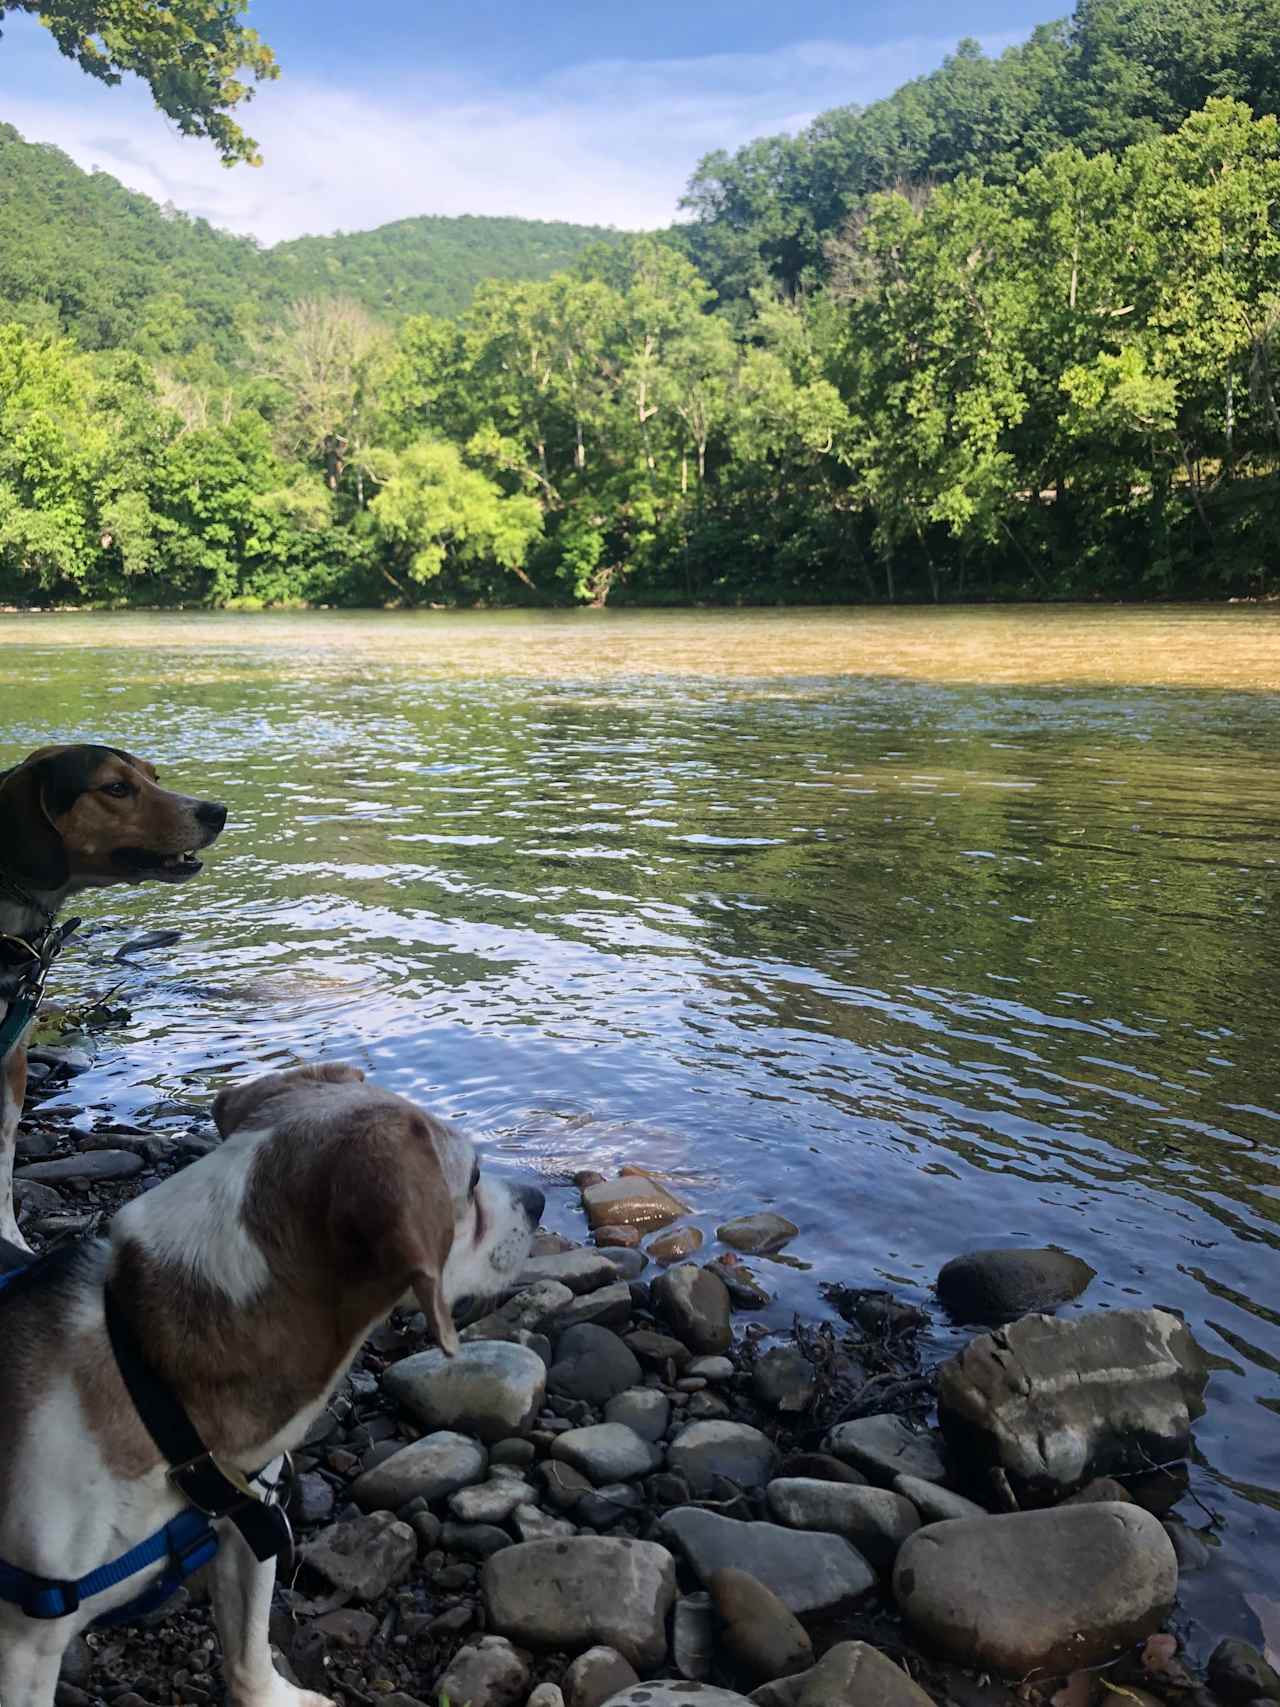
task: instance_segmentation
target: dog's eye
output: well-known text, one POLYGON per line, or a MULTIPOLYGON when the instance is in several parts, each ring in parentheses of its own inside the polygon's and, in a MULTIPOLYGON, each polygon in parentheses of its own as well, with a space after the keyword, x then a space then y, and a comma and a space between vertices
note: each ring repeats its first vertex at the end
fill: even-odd
POLYGON ((480 1167, 478 1161, 473 1166, 472 1172, 469 1184, 469 1196, 474 1197, 480 1182, 480 1167))
POLYGON ((117 780, 102 786, 100 791, 114 798, 121 799, 131 797, 135 790, 130 784, 121 780, 117 780))

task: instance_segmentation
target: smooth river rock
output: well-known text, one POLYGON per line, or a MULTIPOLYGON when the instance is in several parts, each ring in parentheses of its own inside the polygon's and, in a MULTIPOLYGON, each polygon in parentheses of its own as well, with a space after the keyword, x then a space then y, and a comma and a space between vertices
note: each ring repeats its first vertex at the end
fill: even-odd
POLYGON ((617 1281, 618 1275, 615 1265, 600 1251, 583 1247, 572 1250, 531 1258, 521 1272, 517 1284, 522 1289, 540 1283, 551 1282, 567 1287, 575 1296, 587 1293, 617 1281))
POLYGON ((564 1331, 557 1344, 555 1360, 546 1379, 550 1392, 583 1400, 592 1405, 603 1405, 616 1395, 638 1384, 641 1378, 640 1365, 635 1355, 621 1339, 609 1329, 592 1324, 583 1324, 564 1331))
POLYGON ((876 1578, 871 1566, 849 1543, 836 1535, 790 1530, 771 1523, 737 1521, 700 1508, 685 1506, 668 1511, 660 1518, 659 1529, 684 1553, 700 1581, 707 1585, 715 1571, 730 1566, 744 1569, 768 1587, 794 1614, 833 1611, 854 1605, 874 1589, 876 1578))
POLYGON ((932 1698, 889 1658, 863 1641, 836 1643, 812 1669, 761 1687, 750 1695, 754 1707, 933 1707, 932 1698))
POLYGON ((938 1415, 951 1450, 960 1462, 981 1467, 1000 1466, 1022 1503, 1054 1502, 1096 1476, 1137 1471, 1186 1456, 1192 1420, 1203 1414, 1208 1362, 1185 1324, 1173 1314, 1152 1308, 1089 1313, 1064 1319, 1035 1314, 977 1339, 939 1370, 938 1415))
POLYGON ((632 1428, 617 1422, 607 1422, 570 1430, 557 1436, 551 1445, 552 1458, 566 1463, 589 1477, 597 1485, 626 1481, 650 1473, 661 1466, 663 1457, 661 1449, 650 1441, 641 1438, 632 1428))
POLYGON ((751 1707, 749 1698, 739 1693, 698 1681, 660 1679, 637 1685, 612 1697, 603 1707, 751 1707))
POLYGON ((888 1571, 904 1541, 921 1526, 916 1508, 908 1499, 887 1489, 851 1486, 824 1480, 795 1478, 773 1480, 766 1491, 770 1516, 788 1528, 841 1534, 878 1570, 888 1571))
POLYGON ((914 1432, 897 1416, 885 1414, 866 1417, 838 1425, 824 1441, 824 1449, 843 1461, 850 1463, 878 1483, 889 1485, 899 1474, 909 1474, 925 1482, 940 1483, 947 1479, 947 1467, 941 1454, 939 1438, 933 1432, 914 1432))
POLYGON ((597 1643, 613 1647, 640 1671, 658 1667, 667 1656, 666 1619, 676 1594, 675 1561, 666 1548, 653 1542, 581 1535, 572 1539, 535 1541, 512 1546, 488 1559, 482 1571, 481 1584, 488 1627, 522 1645, 578 1650, 597 1643))
POLYGON ((717 1476, 724 1476, 744 1488, 763 1487, 768 1480, 777 1455, 773 1445, 763 1433, 750 1425, 720 1420, 707 1420, 689 1424, 671 1442, 667 1456, 669 1469, 683 1476, 696 1497, 710 1492, 717 1476))
POLYGON ((1097 1272, 1081 1259, 1054 1248, 1017 1248, 978 1250, 953 1259, 942 1267, 936 1282, 939 1300, 952 1317, 960 1322, 1002 1323, 1029 1313, 1047 1311, 1082 1294, 1097 1272))
POLYGON ((687 1210, 687 1206, 662 1187, 659 1183, 644 1176, 627 1176, 588 1185, 582 1192, 583 1205, 592 1229, 607 1225, 625 1225, 647 1230, 660 1228, 673 1222, 687 1210))
POLYGON ((468 1437, 451 1431, 440 1431, 399 1449, 356 1479, 351 1489, 352 1498, 365 1510, 397 1510, 418 1496, 434 1502, 483 1480, 488 1460, 484 1447, 468 1437))
POLYGON ((513 1707, 516 1702, 524 1700, 528 1688, 529 1668, 506 1639, 495 1636, 484 1636, 473 1645, 460 1648, 435 1686, 434 1697, 473 1707, 513 1707))
POLYGON ((542 1405, 548 1372, 542 1360, 532 1349, 498 1340, 464 1344, 452 1359, 437 1349, 421 1353, 394 1364, 383 1378, 384 1389, 429 1429, 455 1430, 475 1436, 488 1443, 528 1432, 542 1405))
POLYGON ((733 1567, 725 1567, 711 1574, 709 1590, 719 1624, 720 1645, 729 1655, 735 1677, 751 1687, 809 1668, 813 1661, 812 1641, 797 1617, 785 1605, 781 1599, 749 1572, 733 1567))
POLYGON ((737 1218, 718 1227, 716 1235, 721 1242, 742 1253, 754 1255, 770 1255, 782 1250, 799 1233, 797 1226, 782 1216, 770 1211, 763 1211, 737 1218))
POLYGON ((670 1325, 674 1333, 695 1355, 725 1353, 732 1341, 730 1297, 723 1281, 708 1269, 686 1262, 670 1269, 653 1282, 654 1306, 670 1325))
POLYGON ((900 1550, 893 1577, 896 1601, 917 1638, 957 1663, 1021 1678, 1035 1671, 1057 1674, 1102 1664, 1158 1628, 1173 1602, 1177 1586, 1177 1562, 1171 1542, 1156 1517, 1131 1504, 1096 1504, 939 1523, 917 1531, 900 1550))

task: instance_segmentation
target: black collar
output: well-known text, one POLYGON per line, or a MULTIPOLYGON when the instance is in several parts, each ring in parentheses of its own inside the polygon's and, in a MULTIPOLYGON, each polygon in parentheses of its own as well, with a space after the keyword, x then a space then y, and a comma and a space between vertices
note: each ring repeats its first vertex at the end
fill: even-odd
POLYGON ((56 913, 4 870, 0 868, 0 890, 7 894, 40 920, 46 932, 54 926, 56 913))
POLYGON ((267 1504, 238 1469, 224 1469, 206 1447, 178 1397, 154 1372, 108 1284, 104 1288, 104 1307, 107 1332, 122 1377, 139 1416, 155 1444, 169 1465, 169 1480, 197 1510, 212 1518, 230 1517, 260 1563, 276 1557, 287 1571, 292 1554, 292 1534, 282 1503, 267 1504))

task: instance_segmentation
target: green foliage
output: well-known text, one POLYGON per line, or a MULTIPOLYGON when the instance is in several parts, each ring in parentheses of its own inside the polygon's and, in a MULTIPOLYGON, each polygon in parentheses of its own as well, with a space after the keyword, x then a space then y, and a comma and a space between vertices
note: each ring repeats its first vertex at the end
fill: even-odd
POLYGON ((176 123, 183 135, 210 137, 225 163, 261 164, 256 143, 242 131, 230 113, 252 97, 252 86, 241 79, 246 72, 255 82, 276 77, 279 71, 271 51, 241 20, 244 0, 170 0, 162 7, 149 0, 4 0, 0 5, 0 24, 10 11, 33 14, 51 33, 60 51, 88 74, 105 83, 117 85, 128 71, 147 81, 158 108, 176 123))

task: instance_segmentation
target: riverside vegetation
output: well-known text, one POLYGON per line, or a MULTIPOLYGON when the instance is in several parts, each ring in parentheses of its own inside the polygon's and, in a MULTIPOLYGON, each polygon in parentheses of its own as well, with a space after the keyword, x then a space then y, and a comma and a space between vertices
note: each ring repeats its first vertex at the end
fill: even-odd
POLYGON ((1280 128, 1276 121, 1280 0, 1082 0, 1075 14, 993 60, 965 42, 940 70, 872 106, 827 112, 796 138, 769 138, 702 162, 685 198, 689 219, 666 233, 579 245, 593 233, 508 222, 427 288, 450 233, 413 221, 359 237, 308 239, 265 252, 135 196, 0 127, 0 597, 19 603, 165 604, 828 601, 1006 596, 1044 598, 1260 595, 1273 591, 1280 531, 1280 128))

